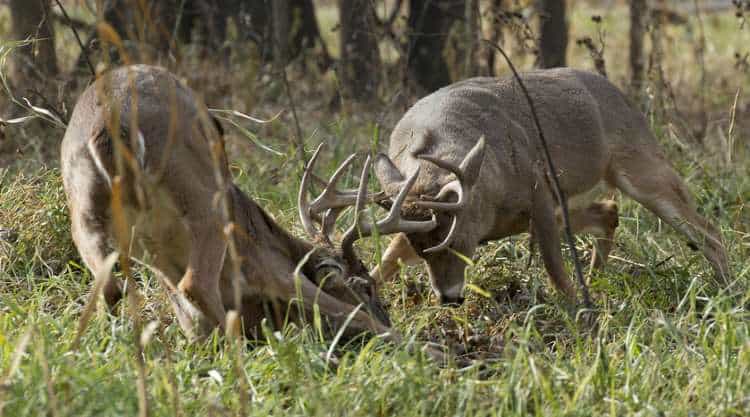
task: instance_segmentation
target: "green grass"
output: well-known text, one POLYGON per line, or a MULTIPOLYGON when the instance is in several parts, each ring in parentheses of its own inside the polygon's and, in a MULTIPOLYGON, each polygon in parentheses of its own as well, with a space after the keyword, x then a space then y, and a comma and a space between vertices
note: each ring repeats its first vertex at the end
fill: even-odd
MULTIPOLYGON (((710 270, 700 254, 688 250, 679 237, 635 203, 621 198, 622 216, 614 258, 605 270, 592 276, 591 287, 601 311, 596 331, 576 325, 565 313, 536 256, 527 270, 528 248, 523 238, 494 242, 480 251, 466 275, 473 287, 466 304, 457 310, 434 306, 422 267, 405 269, 400 279, 382 288, 396 327, 418 346, 428 340, 449 344, 463 357, 474 360, 470 366, 438 366, 410 348, 373 339, 336 348, 337 366, 325 362, 329 341, 321 340, 314 329, 290 327, 283 332, 267 334, 265 342, 243 346, 240 356, 252 399, 247 408, 250 415, 541 415, 662 415, 741 416, 750 408, 750 325, 747 257, 750 250, 750 220, 744 203, 750 199, 750 174, 746 162, 722 169, 674 153, 676 164, 688 181, 703 213, 716 219, 728 241, 733 270, 741 290, 724 291, 713 286, 710 270)), ((70 350, 80 312, 91 283, 90 274, 82 268, 71 245, 58 170, 40 169, 28 173, 7 171, 0 187, 2 226, 22 231, 13 245, 6 245, 0 273, 0 379, 5 415, 104 416, 136 415, 138 407, 132 321, 123 310, 111 316, 102 307, 85 333, 79 351, 70 350)), ((237 414, 240 399, 234 347, 219 336, 205 343, 189 343, 181 333, 154 278, 140 270, 141 290, 145 296, 141 319, 156 327, 144 353, 149 408, 153 416, 237 414)), ((256 154, 233 164, 237 182, 285 225, 301 236, 295 217, 296 165, 285 157, 256 154)), ((328 170, 345 155, 346 149, 328 153, 328 170)), ((362 250, 366 263, 375 264, 374 250, 362 250)), ((585 238, 578 243, 585 255, 589 247, 585 238)), ((369 240, 364 249, 372 249, 376 243, 369 240)))

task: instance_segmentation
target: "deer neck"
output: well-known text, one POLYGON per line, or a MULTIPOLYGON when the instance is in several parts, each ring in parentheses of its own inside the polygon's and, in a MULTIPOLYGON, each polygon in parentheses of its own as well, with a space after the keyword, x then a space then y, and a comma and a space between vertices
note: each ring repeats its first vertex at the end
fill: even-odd
POLYGON ((283 228, 254 201, 241 191, 237 186, 233 185, 230 192, 234 218, 241 231, 236 241, 239 253, 251 253, 255 247, 262 245, 271 247, 284 254, 295 264, 301 261, 308 252, 313 249, 313 244, 293 236, 283 228))

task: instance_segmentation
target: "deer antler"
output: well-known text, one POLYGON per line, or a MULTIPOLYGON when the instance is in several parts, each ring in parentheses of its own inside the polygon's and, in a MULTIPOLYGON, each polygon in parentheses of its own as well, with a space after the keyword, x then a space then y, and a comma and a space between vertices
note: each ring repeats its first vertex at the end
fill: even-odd
POLYGON ((479 155, 480 162, 483 156, 485 143, 484 136, 481 136, 477 143, 469 152, 459 166, 448 161, 442 160, 432 155, 414 155, 418 158, 432 163, 439 167, 448 171, 455 175, 456 179, 445 184, 435 196, 425 200, 426 196, 420 196, 419 200, 415 202, 417 206, 434 210, 453 213, 452 224, 447 236, 441 243, 433 247, 424 250, 424 252, 429 253, 437 252, 446 249, 452 241, 456 230, 458 214, 465 206, 469 197, 469 193, 473 184, 472 174, 466 171, 471 171, 471 166, 479 155), (454 202, 441 201, 452 192, 457 195, 457 200, 454 202))
MULTIPOLYGON (((330 236, 333 232, 336 219, 343 209, 356 203, 358 198, 358 189, 338 190, 336 187, 344 173, 357 155, 351 154, 337 169, 327 182, 313 174, 313 170, 324 144, 322 142, 318 147, 305 168, 302 179, 298 196, 298 208, 301 222, 306 232, 314 239, 322 239, 330 243, 330 236), (323 190, 318 197, 311 202, 307 201, 306 196, 311 180, 323 185, 323 190), (314 221, 321 223, 321 231, 315 230, 314 221), (320 213, 325 213, 321 220, 320 213)), ((376 200, 385 196, 381 193, 367 195, 366 197, 376 200)))
POLYGON ((376 229, 382 235, 404 232, 409 233, 422 233, 431 231, 438 225, 434 214, 429 221, 416 221, 403 219, 400 212, 407 195, 417 179, 420 170, 418 169, 409 177, 395 199, 387 216, 373 224, 363 221, 361 216, 366 196, 366 189, 369 177, 369 171, 371 163, 371 159, 368 155, 361 176, 359 190, 355 206, 355 222, 346 232, 342 241, 342 250, 345 258, 349 259, 354 256, 353 244, 358 239, 372 235, 376 229))

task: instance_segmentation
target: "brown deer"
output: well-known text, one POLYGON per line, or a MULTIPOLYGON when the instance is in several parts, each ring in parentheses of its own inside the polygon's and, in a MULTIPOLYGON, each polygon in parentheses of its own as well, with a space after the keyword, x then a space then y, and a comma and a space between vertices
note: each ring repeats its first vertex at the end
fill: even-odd
MULTIPOLYGON (((418 101, 400 120, 391 134, 388 155, 378 154, 375 164, 376 174, 387 195, 395 195, 410 174, 422 170, 410 193, 403 215, 408 218, 421 218, 436 210, 438 225, 429 232, 407 233, 396 236, 385 252, 380 266, 370 273, 376 279, 387 279, 399 270, 399 260, 407 264, 425 260, 433 289, 442 303, 462 303, 465 263, 445 249, 471 256, 479 244, 530 230, 539 247, 547 271, 554 285, 573 302, 576 294, 564 268, 555 213, 558 205, 552 196, 536 129, 528 105, 516 81, 510 78, 473 78, 445 87, 418 101)), ((600 183, 615 187, 636 200, 684 235, 693 247, 700 248, 719 278, 727 284, 730 273, 719 230, 698 213, 685 185, 658 145, 643 115, 631 107, 622 93, 604 77, 588 72, 561 68, 528 72, 521 76, 535 104, 563 192, 569 197, 584 197, 600 183)), ((598 267, 606 262, 618 222, 617 206, 611 200, 574 207, 569 214, 573 233, 589 232, 597 236, 592 265, 598 267)))
MULTIPOLYGON (((246 333, 260 322, 262 300, 300 300, 308 312, 317 304, 322 314, 338 324, 351 317, 348 329, 359 332, 366 330, 397 340, 398 336, 389 328, 389 319, 378 298, 374 282, 352 248, 357 239, 373 228, 360 217, 344 236, 340 250, 330 240, 338 212, 355 204, 358 215, 372 196, 365 192, 370 160, 366 161, 359 189, 338 191, 336 187, 346 167, 353 161, 354 155, 345 161, 313 202, 306 201, 311 181, 321 181, 312 173, 320 148, 306 167, 299 193, 300 213, 305 230, 315 238, 311 243, 294 237, 278 225, 264 210, 232 183, 223 147, 220 128, 194 93, 165 69, 140 64, 108 71, 86 90, 77 102, 62 143, 61 168, 71 217, 73 239, 86 265, 97 275, 111 250, 127 251, 127 256, 147 263, 164 284, 181 327, 188 335, 201 336, 217 327, 224 328, 227 310, 241 310, 246 333), (315 229, 315 218, 321 225, 321 231, 315 229), (235 255, 228 253, 234 244, 235 255)), ((377 223, 381 233, 417 233, 434 227, 434 221, 404 223, 397 215, 415 175, 394 201, 391 216, 377 223)), ((104 297, 110 306, 117 302, 123 292, 117 280, 111 278, 104 286, 104 297)))

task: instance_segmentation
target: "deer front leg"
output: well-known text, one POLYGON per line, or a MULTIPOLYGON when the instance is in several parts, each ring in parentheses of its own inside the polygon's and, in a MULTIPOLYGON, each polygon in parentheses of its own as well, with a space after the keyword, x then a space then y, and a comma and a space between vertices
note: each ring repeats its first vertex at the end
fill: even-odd
POLYGON ((558 227, 555 217, 554 206, 550 190, 540 185, 534 190, 532 213, 532 233, 539 246, 546 270, 556 288, 563 293, 570 302, 576 304, 576 292, 565 270, 562 255, 558 227))
POLYGON ((206 316, 193 305, 176 287, 179 283, 181 278, 184 274, 180 267, 171 262, 167 259, 157 257, 151 269, 164 287, 167 296, 175 314, 179 324, 184 334, 190 339, 200 339, 209 335, 213 328, 212 324, 208 322, 206 316))
POLYGON ((220 279, 227 247, 227 243, 218 224, 210 221, 203 224, 192 224, 190 228, 191 238, 191 243, 188 266, 177 287, 180 293, 184 295, 206 318, 213 327, 217 326, 224 330, 226 313, 223 303, 220 290, 220 279))
POLYGON ((371 277, 379 282, 391 281, 398 272, 400 268, 399 261, 406 265, 414 265, 423 260, 417 254, 404 233, 399 233, 392 240, 384 253, 381 261, 370 273, 371 277))

